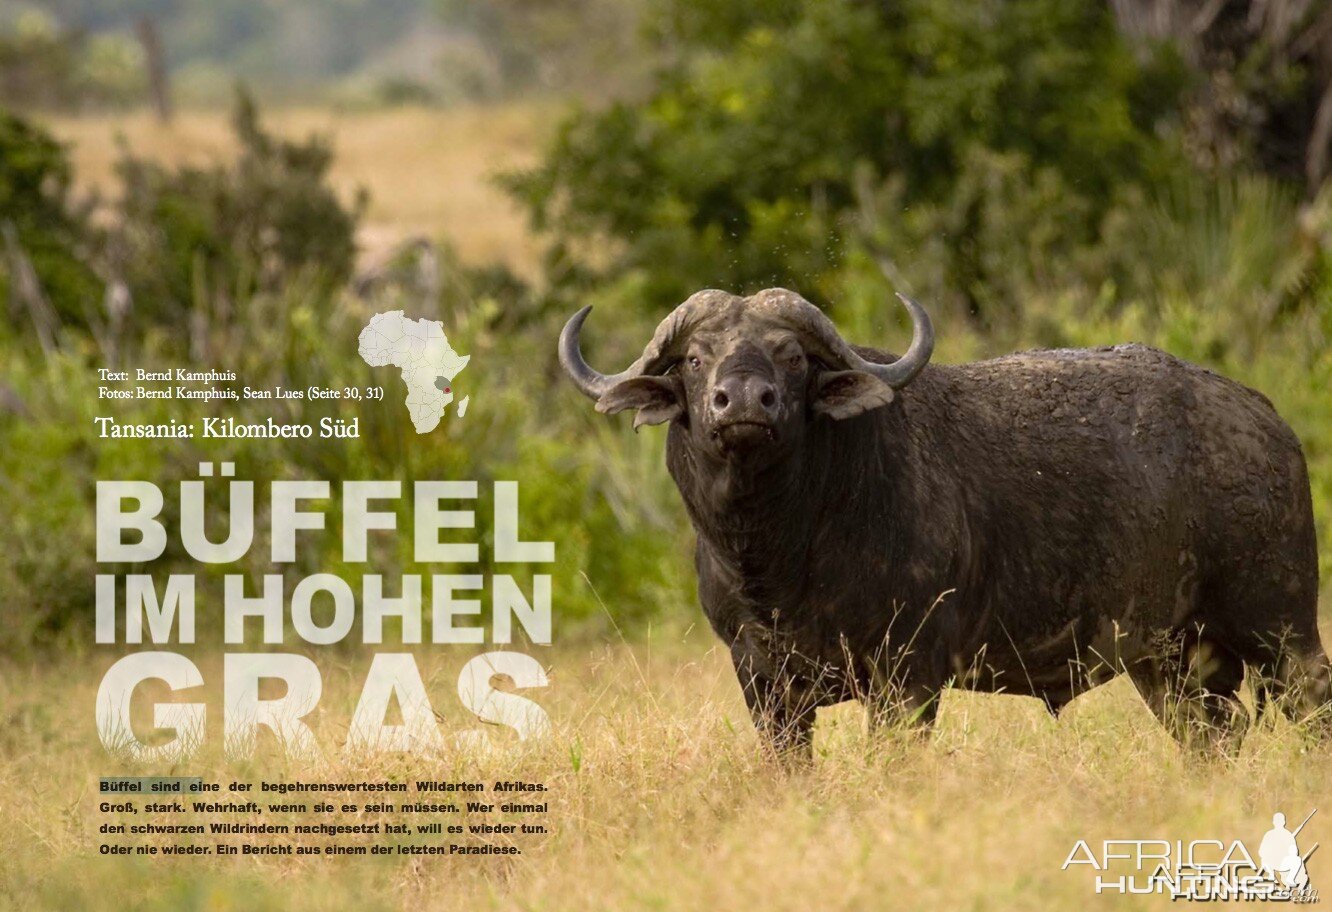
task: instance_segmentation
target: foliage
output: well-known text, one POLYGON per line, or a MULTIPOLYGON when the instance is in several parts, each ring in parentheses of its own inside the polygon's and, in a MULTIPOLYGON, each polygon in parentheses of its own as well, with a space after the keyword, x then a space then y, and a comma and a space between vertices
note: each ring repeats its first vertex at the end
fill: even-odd
POLYGON ((329 290, 346 282, 354 264, 356 225, 363 208, 363 199, 344 206, 327 181, 333 150, 318 135, 296 143, 272 135, 262 128, 253 99, 241 90, 232 122, 241 149, 233 164, 170 169, 126 152, 119 167, 125 193, 119 204, 120 227, 107 252, 109 271, 124 280, 135 302, 136 318, 147 324, 179 322, 200 305, 228 308, 248 293, 276 290, 305 274, 329 290))
MULTIPOLYGON (((539 167, 507 179, 537 228, 554 232, 556 262, 568 261, 586 240, 607 237, 618 245, 607 270, 613 277, 643 271, 649 302, 663 305, 702 285, 741 288, 790 283, 825 302, 835 297, 838 271, 861 235, 863 193, 890 184, 900 213, 920 226, 902 245, 908 248, 931 232, 946 229, 951 261, 940 265, 948 286, 974 311, 998 296, 1011 309, 1014 294, 990 282, 1009 267, 990 263, 986 229, 1011 206, 1052 213, 1057 246, 1088 244, 1127 186, 1148 182, 1175 162, 1175 149, 1163 138, 1185 79, 1176 58, 1165 50, 1140 60, 1123 44, 1108 11, 1100 3, 1035 0, 967 4, 915 1, 885 7, 854 0, 820 0, 807 4, 773 0, 741 6, 670 0, 658 9, 657 38, 678 52, 647 98, 569 117, 539 167)), ((1016 269, 1039 270, 1038 247, 1016 269)))
MULTIPOLYGON (((24 120, 0 109, 0 226, 11 226, 18 247, 29 260, 44 291, 64 318, 82 321, 85 304, 100 297, 100 284, 87 262, 94 235, 86 216, 71 200, 71 173, 64 150, 50 135, 24 120)), ((0 277, 0 301, 11 312, 20 306, 14 298, 14 251, 5 251, 8 242, 0 245, 0 277)))
POLYGON ((1332 6, 1322 0, 1243 0, 1221 3, 1198 0, 1118 0, 1112 5, 1122 30, 1135 41, 1170 41, 1199 74, 1187 100, 1186 141, 1191 159, 1207 170, 1236 166, 1252 159, 1265 171, 1316 191, 1332 164, 1332 44, 1326 37, 1332 30, 1332 6))
MULTIPOLYGON (((292 142, 263 130, 253 99, 241 91, 232 123, 240 149, 233 163, 170 168, 124 150, 118 166, 123 192, 97 228, 86 204, 72 198, 70 167, 64 151, 49 135, 17 116, 0 113, 0 213, 16 226, 21 252, 32 261, 43 294, 67 325, 97 333, 113 322, 117 331, 187 326, 201 309, 223 320, 245 296, 278 290, 297 282, 326 297, 348 281, 355 263, 355 232, 365 204, 362 196, 345 205, 327 181, 333 150, 320 136, 292 142), (104 298, 114 306, 102 314, 100 305, 104 298)), ((0 265, 0 290, 10 286, 0 265)))

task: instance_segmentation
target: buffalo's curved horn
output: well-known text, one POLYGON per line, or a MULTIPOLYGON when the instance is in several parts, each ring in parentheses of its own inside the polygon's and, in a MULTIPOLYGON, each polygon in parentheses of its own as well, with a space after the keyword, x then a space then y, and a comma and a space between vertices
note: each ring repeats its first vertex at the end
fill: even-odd
POLYGON ((932 323, 925 309, 918 302, 898 292, 898 297, 911 315, 913 330, 912 340, 907 350, 899 359, 888 365, 874 364, 861 359, 857 369, 873 374, 893 388, 900 388, 906 385, 924 368, 931 358, 934 346, 934 333, 932 323))
POLYGON ((582 357, 579 339, 582 326, 592 309, 588 304, 575 313, 566 323, 560 335, 558 352, 560 364, 581 392, 590 398, 596 400, 619 381, 625 378, 620 375, 607 376, 590 367, 582 357))
POLYGON ((704 290, 693 295, 659 323, 652 338, 639 357, 625 371, 605 376, 589 366, 581 354, 580 335, 583 324, 592 309, 591 305, 583 307, 568 320, 560 335, 558 352, 561 365, 580 390, 591 399, 596 400, 619 383, 632 377, 661 372, 670 367, 679 356, 678 347, 688 336, 689 331, 713 302, 713 297, 724 293, 704 290))
POLYGON ((782 289, 772 289, 757 296, 756 307, 768 311, 772 318, 794 329, 827 360, 840 368, 858 370, 875 376, 893 388, 901 388, 910 382, 929 362, 934 347, 934 332, 929 316, 922 306, 904 295, 897 295, 912 316, 913 339, 906 353, 890 364, 881 364, 868 361, 855 352, 843 338, 829 318, 814 305, 795 293, 782 289))

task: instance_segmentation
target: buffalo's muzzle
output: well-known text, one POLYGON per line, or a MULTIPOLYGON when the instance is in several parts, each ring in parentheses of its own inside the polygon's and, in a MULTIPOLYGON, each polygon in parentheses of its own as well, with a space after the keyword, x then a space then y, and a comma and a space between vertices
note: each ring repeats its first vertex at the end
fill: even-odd
POLYGON ((776 420, 780 407, 780 401, 776 387, 769 379, 757 374, 746 373, 728 375, 717 381, 710 394, 709 405, 714 418, 719 425, 744 422, 767 424, 776 420))
POLYGON ((753 449, 776 442, 776 430, 771 424, 755 422, 741 421, 718 426, 712 431, 713 438, 719 441, 723 449, 732 451, 753 449))

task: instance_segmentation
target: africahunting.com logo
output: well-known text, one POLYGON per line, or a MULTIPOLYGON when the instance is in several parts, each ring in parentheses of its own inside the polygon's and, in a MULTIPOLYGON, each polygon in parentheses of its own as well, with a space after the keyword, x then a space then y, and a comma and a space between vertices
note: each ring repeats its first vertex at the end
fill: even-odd
POLYGON ((1255 854, 1240 840, 1201 839, 1195 840, 1123 839, 1103 840, 1098 847, 1084 839, 1077 840, 1061 868, 1065 871, 1083 866, 1095 872, 1094 890, 1098 894, 1144 895, 1159 894, 1175 900, 1204 901, 1227 900, 1309 903, 1318 902, 1318 894, 1310 882, 1306 864, 1320 844, 1315 843, 1301 852, 1297 839, 1316 812, 1314 808, 1296 828, 1288 829, 1284 813, 1273 814, 1272 826, 1262 838, 1255 854))

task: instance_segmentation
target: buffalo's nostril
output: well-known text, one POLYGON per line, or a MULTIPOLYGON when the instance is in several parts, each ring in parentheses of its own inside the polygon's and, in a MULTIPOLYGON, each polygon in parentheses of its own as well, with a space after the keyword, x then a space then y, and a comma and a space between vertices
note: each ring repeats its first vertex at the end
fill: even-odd
POLYGON ((721 390, 717 390, 713 396, 713 403, 716 408, 720 410, 724 409, 728 406, 730 401, 729 398, 725 392, 721 390))
POLYGON ((776 403, 776 398, 775 393, 770 387, 763 390, 760 396, 760 404, 766 409, 772 409, 776 403))

